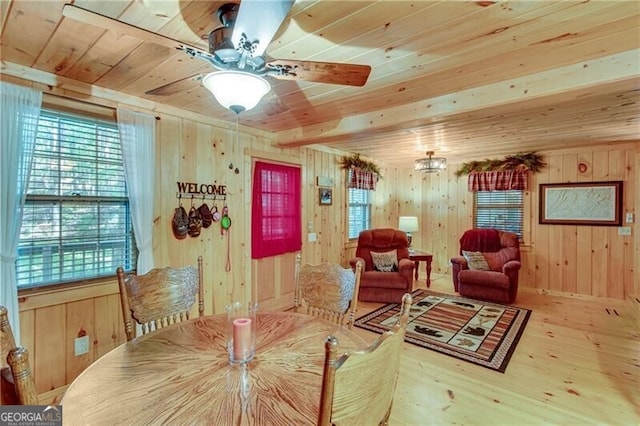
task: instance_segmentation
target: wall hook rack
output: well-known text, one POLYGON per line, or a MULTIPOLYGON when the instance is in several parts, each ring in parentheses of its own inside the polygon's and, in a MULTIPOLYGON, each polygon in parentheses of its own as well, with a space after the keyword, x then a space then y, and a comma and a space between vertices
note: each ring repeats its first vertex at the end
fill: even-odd
POLYGON ((218 201, 227 201, 227 194, 222 195, 214 194, 213 195, 207 194, 198 194, 186 193, 176 192, 176 197, 180 200, 184 199, 193 201, 196 200, 207 201, 205 200, 218 201))

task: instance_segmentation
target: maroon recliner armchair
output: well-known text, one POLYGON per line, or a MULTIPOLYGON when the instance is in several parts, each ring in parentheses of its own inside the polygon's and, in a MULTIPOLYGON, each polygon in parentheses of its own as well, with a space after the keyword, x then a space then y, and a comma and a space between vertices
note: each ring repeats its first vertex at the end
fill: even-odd
POLYGON ((514 233, 507 232, 494 229, 472 229, 466 231, 460 239, 460 256, 451 258, 454 288, 460 295, 475 299, 491 301, 502 303, 513 303, 516 299, 518 288, 518 277, 521 266, 518 236, 514 233), (469 260, 473 261, 472 266, 478 269, 470 269, 469 260), (465 251, 466 256, 462 256, 465 251), (477 261, 478 265, 473 265, 477 261))
POLYGON ((396 303, 401 303, 403 295, 413 289, 414 270, 415 264, 409 258, 408 240, 405 232, 390 228, 376 228, 362 231, 359 235, 355 256, 350 262, 351 267, 355 270, 356 263, 361 259, 365 266, 361 274, 359 300, 371 302, 396 303), (377 268, 373 257, 380 259, 380 254, 392 252, 396 251, 396 264, 388 267, 377 268))

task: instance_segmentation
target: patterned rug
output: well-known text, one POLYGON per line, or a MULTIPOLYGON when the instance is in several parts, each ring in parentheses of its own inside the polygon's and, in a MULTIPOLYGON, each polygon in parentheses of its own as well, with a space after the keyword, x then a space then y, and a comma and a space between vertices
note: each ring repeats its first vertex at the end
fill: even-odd
MULTIPOLYGON (((531 311, 517 307, 475 300, 420 289, 413 292, 413 302, 405 338, 407 342, 486 367, 504 373, 510 359, 529 319, 531 311)), ((357 319, 354 324, 358 327, 379 333, 388 330, 395 322, 399 313, 400 304, 389 304, 357 319)))

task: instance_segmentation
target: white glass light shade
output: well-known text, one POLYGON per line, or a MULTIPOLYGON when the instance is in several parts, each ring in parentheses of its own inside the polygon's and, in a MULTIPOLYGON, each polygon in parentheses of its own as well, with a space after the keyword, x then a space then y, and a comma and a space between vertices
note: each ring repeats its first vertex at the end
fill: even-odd
POLYGON ((419 230, 418 222, 418 218, 414 216, 399 216, 398 229, 405 232, 414 232, 419 230))
POLYGON ((237 113, 251 109, 257 105, 264 95, 270 91, 271 86, 265 79, 260 76, 242 71, 231 70, 227 71, 220 71, 207 74, 202 80, 202 84, 210 91, 221 105, 237 113))
POLYGON ((415 170, 430 173, 438 172, 442 171, 446 169, 446 159, 443 157, 431 157, 434 153, 432 150, 426 153, 428 157, 415 160, 415 170))

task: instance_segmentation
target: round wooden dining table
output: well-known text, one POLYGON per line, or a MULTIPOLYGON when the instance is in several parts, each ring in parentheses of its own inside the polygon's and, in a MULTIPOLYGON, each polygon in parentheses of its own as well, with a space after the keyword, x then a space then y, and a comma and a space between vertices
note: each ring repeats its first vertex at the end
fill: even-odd
POLYGON ((363 349, 368 344, 354 332, 331 322, 306 315, 286 312, 257 314, 256 349, 254 359, 245 365, 230 364, 226 348, 226 315, 215 315, 196 318, 161 329, 123 344, 96 361, 77 377, 67 390, 62 400, 64 424, 75 425, 117 424, 138 425, 174 424, 231 425, 297 425, 316 424, 319 410, 324 358, 324 342, 329 334, 336 335, 345 350, 363 349))

